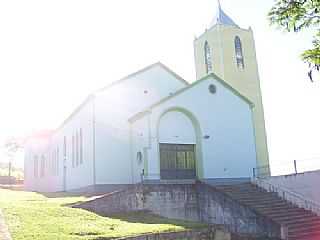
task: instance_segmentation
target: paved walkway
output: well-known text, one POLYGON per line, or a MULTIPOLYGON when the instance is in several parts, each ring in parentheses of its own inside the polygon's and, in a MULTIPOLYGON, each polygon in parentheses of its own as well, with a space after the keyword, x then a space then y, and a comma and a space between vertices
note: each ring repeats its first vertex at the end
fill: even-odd
POLYGON ((0 239, 3 240, 12 240, 12 239, 7 226, 4 220, 4 217, 2 212, 0 208, 0 239))

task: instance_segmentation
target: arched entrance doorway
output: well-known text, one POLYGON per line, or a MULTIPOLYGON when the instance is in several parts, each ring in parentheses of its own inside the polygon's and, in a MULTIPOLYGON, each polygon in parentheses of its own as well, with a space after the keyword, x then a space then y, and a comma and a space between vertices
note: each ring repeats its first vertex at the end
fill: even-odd
POLYGON ((160 171, 161 179, 195 179, 197 176, 197 133, 192 120, 188 115, 181 111, 175 110, 171 110, 162 115, 159 124, 159 142, 160 164, 160 171))

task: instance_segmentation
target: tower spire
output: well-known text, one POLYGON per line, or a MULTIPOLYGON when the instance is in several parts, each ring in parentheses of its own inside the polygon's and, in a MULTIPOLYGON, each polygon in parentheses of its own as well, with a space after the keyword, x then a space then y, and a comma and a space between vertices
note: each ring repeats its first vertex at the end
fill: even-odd
POLYGON ((220 0, 216 0, 218 1, 218 9, 221 9, 221 5, 220 0))
POLYGON ((235 26, 238 27, 238 26, 222 9, 220 0, 217 0, 217 6, 216 15, 210 25, 210 27, 211 27, 218 24, 227 25, 235 26))

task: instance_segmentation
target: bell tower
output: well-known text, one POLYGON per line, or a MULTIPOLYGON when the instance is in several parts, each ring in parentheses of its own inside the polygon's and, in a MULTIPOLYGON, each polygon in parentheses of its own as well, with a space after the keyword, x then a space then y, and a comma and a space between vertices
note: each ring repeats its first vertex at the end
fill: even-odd
POLYGON ((270 175, 269 161, 264 116, 259 77, 254 38, 253 33, 251 28, 247 29, 240 28, 222 9, 219 0, 218 2, 216 14, 212 22, 202 35, 195 39, 194 44, 196 71, 197 79, 200 79, 211 73, 214 73, 231 86, 254 103, 253 112, 254 125, 256 142, 257 160, 258 170, 256 174, 266 176, 270 175))

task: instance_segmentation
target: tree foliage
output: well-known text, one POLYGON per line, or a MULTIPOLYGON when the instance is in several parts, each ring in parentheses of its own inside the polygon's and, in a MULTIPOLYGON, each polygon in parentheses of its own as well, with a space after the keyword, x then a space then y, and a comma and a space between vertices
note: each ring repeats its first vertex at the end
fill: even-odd
POLYGON ((5 152, 9 159, 8 175, 9 177, 11 176, 12 166, 12 161, 14 158, 14 157, 23 147, 20 141, 14 138, 10 138, 8 139, 7 139, 4 145, 5 152))
POLYGON ((4 145, 5 150, 8 156, 11 157, 17 153, 22 147, 18 140, 14 139, 15 138, 10 138, 9 140, 8 138, 4 145))
POLYGON ((308 74, 312 82, 313 80, 312 74, 314 70, 319 71, 320 69, 320 0, 276 0, 275 4, 272 8, 269 13, 269 18, 272 24, 279 26, 280 28, 290 32, 299 32, 304 29, 311 29, 315 31, 315 34, 313 42, 313 48, 305 51, 301 56, 304 61, 309 64, 310 70, 308 74))

